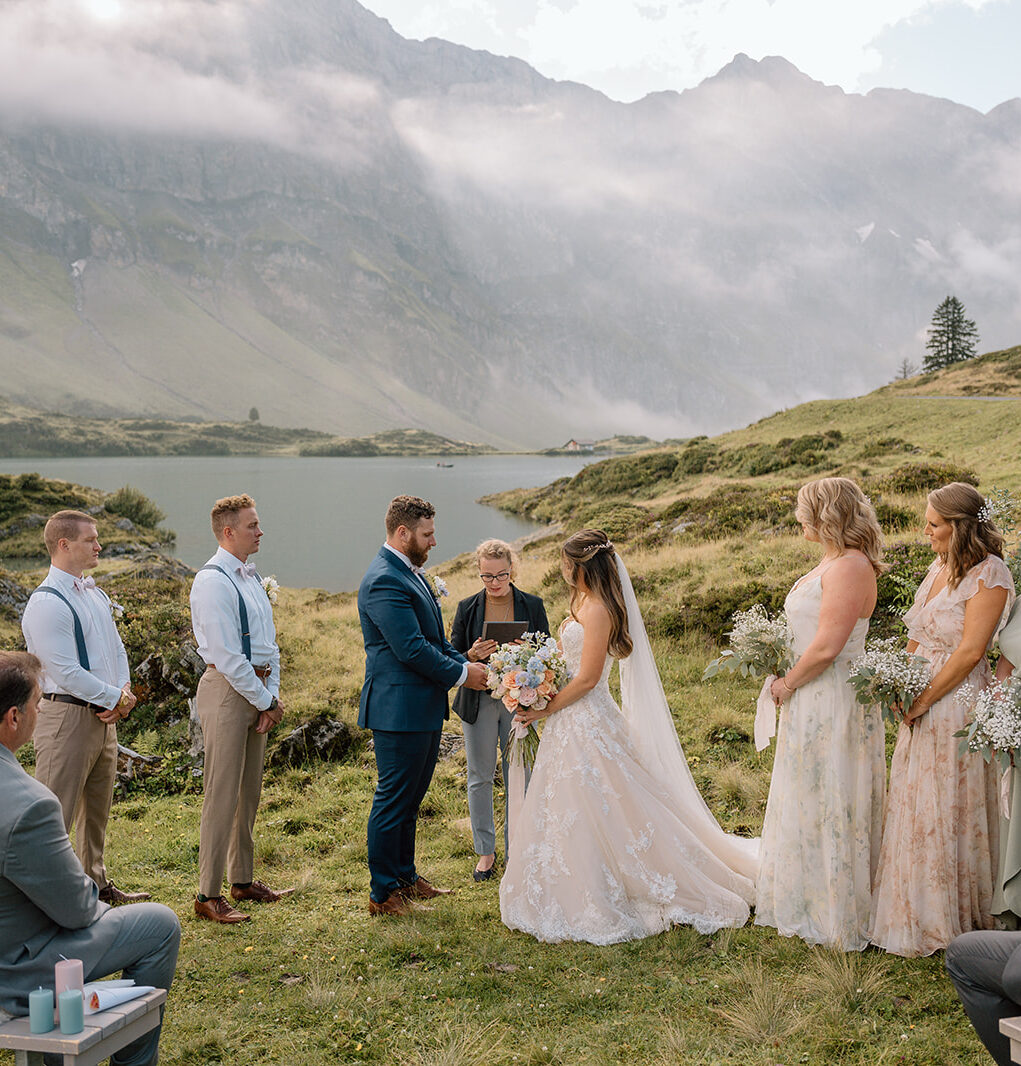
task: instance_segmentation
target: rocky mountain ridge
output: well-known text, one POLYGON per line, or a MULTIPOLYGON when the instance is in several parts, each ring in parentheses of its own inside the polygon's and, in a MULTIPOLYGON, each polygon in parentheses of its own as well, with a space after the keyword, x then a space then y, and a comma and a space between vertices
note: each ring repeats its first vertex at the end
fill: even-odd
POLYGON ((88 110, 112 45, 95 27, 80 38, 85 71, 77 94, 0 100, 0 353, 8 398, 35 406, 85 413, 241 420, 254 404, 267 421, 354 436, 406 425, 504 446, 550 446, 568 437, 639 431, 662 437, 718 430, 815 396, 855 393, 892 378, 902 357, 918 361, 931 309, 951 290, 964 301, 986 348, 1012 344, 1021 328, 1018 295, 1021 240, 1015 174, 1021 140, 1021 101, 1008 102, 985 116, 947 101, 881 89, 860 97, 813 81, 782 59, 737 59, 697 88, 620 105, 583 86, 546 80, 523 63, 437 41, 409 42, 353 0, 194 6, 201 23, 189 37, 156 30, 129 41, 114 83, 132 85, 133 70, 148 72, 148 95, 114 94, 88 110))

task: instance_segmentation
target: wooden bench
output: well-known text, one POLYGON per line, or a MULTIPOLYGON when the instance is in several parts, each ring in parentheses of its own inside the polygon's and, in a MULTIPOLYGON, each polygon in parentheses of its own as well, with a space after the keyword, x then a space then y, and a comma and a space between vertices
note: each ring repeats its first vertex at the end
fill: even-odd
POLYGON ((1011 1060, 1016 1063, 1021 1063, 1021 1017, 1001 1019, 999 1026, 1001 1034, 1007 1036, 1010 1040, 1010 1048, 1011 1060))
POLYGON ((49 1033, 40 1035, 31 1034, 29 1017, 16 1018, 0 1026, 0 1048, 14 1049, 16 1066, 43 1066, 43 1054, 62 1055, 64 1066, 94 1066, 156 1027, 160 1020, 159 1008, 166 1000, 166 990, 157 989, 138 998, 108 1010, 85 1015, 83 1032, 72 1035, 61 1034, 59 1027, 49 1033))

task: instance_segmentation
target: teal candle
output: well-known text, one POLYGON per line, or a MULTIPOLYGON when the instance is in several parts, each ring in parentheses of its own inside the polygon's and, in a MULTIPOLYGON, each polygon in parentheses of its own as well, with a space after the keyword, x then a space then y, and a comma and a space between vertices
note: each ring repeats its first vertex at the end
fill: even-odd
POLYGON ((29 997, 30 1030, 32 1034, 42 1034, 50 1032, 54 1027, 53 1013, 54 1007, 53 990, 41 988, 30 992, 29 997))
POLYGON ((84 1007, 82 991, 75 989, 70 989, 60 993, 59 1002, 60 1031, 64 1034, 69 1035, 80 1033, 84 1026, 84 1007))

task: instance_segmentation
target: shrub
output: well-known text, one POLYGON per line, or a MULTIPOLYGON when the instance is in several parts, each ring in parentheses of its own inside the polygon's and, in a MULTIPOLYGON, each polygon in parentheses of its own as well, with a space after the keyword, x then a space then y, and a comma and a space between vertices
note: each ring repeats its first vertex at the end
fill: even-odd
POLYGON ((673 476, 678 463, 678 453, 673 451, 645 453, 603 461, 584 467, 574 479, 573 487, 588 495, 607 495, 629 492, 655 484, 673 476))
POLYGON ((159 507, 139 490, 129 485, 121 488, 107 498, 103 506, 107 512, 127 518, 137 526, 147 529, 155 529, 166 516, 159 507))
POLYGON ((770 611, 780 610, 786 597, 787 587, 772 586, 756 581, 719 589, 712 589, 702 594, 695 594, 689 598, 689 602, 677 608, 668 608, 659 613, 654 608, 645 616, 650 633, 658 636, 675 638, 692 630, 705 630, 716 642, 721 642, 736 612, 748 609, 756 604, 762 604, 770 611))
POLYGON ((650 514, 642 508, 631 504, 610 502, 597 504, 582 509, 578 514, 579 527, 603 529, 610 538, 626 538, 648 523, 650 514))
POLYGON ((931 491, 951 482, 963 482, 976 486, 980 483, 977 475, 972 471, 949 462, 941 463, 911 463, 902 465, 878 481, 877 487, 885 491, 906 494, 931 491))
POLYGON ((681 499, 668 506, 657 517, 665 523, 679 520, 686 525, 685 534, 708 539, 746 531, 751 528, 777 530, 798 528, 794 514, 797 489, 792 487, 769 489, 738 483, 719 490, 707 496, 681 499))
POLYGON ((919 516, 909 508, 887 503, 881 499, 874 501, 874 507, 880 524, 884 530, 900 532, 909 529, 919 524, 919 516))
POLYGON ((898 542, 887 547, 884 559, 890 569, 879 577, 877 603, 872 622, 871 635, 883 637, 903 632, 902 614, 912 605, 916 593, 933 559, 932 549, 926 544, 905 542, 898 542))
POLYGON ((678 458, 675 470, 678 474, 693 475, 705 473, 716 469, 719 462, 718 452, 715 446, 702 440, 695 439, 691 441, 678 458))

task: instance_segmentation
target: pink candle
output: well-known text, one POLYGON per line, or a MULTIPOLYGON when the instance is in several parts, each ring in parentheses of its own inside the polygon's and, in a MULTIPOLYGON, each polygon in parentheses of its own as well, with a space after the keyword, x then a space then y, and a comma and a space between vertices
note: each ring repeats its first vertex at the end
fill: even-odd
POLYGON ((55 996, 57 1003, 59 1016, 59 1001, 61 992, 72 990, 83 991, 83 964, 81 960, 73 959, 63 959, 55 964, 55 996))

